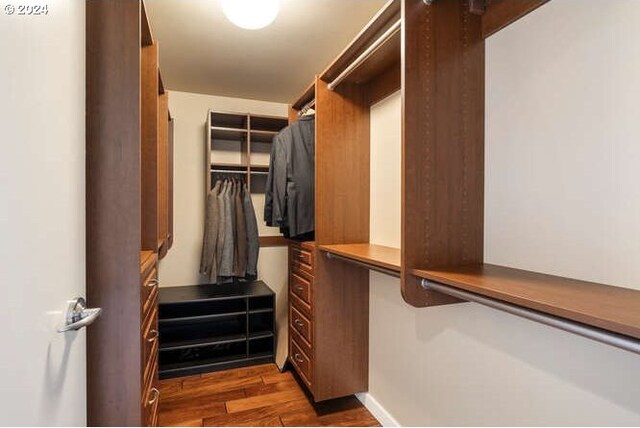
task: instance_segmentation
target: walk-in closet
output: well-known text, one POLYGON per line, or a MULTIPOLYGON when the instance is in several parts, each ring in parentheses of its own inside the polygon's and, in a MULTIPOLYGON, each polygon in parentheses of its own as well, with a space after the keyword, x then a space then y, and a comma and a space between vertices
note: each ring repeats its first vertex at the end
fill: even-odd
POLYGON ((0 70, 6 101, 1 101, 7 145, 0 194, 8 206, 1 218, 7 294, 0 314, 8 350, 0 358, 2 411, 0 425, 37 426, 640 426, 640 204, 639 181, 640 0, 57 0, 48 4, 7 4, 0 11, 0 57, 10 58, 0 70))

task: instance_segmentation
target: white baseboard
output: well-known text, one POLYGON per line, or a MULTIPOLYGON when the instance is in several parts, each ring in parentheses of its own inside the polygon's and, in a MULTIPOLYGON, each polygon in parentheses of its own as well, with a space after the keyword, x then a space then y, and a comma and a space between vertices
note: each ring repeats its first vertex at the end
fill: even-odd
POLYGON ((401 426, 385 408, 372 396, 368 393, 357 393, 356 396, 375 418, 381 423, 383 427, 399 427, 401 426))

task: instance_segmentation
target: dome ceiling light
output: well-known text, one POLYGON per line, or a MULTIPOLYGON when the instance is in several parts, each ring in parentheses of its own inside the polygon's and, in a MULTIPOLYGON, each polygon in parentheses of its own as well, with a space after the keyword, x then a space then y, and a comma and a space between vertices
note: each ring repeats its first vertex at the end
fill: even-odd
POLYGON ((254 30, 261 29, 271 24, 276 18, 280 9, 280 0, 220 0, 223 11, 228 20, 237 26, 245 29, 254 30))

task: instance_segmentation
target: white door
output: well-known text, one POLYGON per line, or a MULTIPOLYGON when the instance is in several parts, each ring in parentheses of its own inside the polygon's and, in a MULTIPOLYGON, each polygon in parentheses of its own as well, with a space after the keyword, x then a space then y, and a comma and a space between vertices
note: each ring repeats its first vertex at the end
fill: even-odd
POLYGON ((84 1, 72 0, 13 1, 5 0, 0 3, 0 314, 0 425, 86 425, 86 378, 85 345, 86 329, 70 333, 58 333, 68 300, 85 294, 85 177, 84 173, 85 127, 85 22, 84 1), (47 10, 28 7, 47 5, 47 10), (41 11, 48 14, 33 15, 41 11))

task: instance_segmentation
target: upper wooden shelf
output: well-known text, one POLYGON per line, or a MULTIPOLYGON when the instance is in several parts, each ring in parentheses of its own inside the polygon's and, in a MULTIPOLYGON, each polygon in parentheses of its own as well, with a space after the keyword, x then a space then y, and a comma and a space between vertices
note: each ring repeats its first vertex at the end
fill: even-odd
POLYGON ((353 260, 369 265, 399 273, 401 269, 401 254, 400 249, 384 246, 365 243, 360 243, 356 244, 347 244, 325 245, 320 245, 319 249, 323 251, 353 260))
POLYGON ((364 61, 345 78, 343 82, 359 83, 365 83, 382 74, 395 65, 399 65, 401 57, 401 35, 397 24, 401 19, 401 2, 397 0, 389 0, 344 50, 321 74, 321 79, 326 82, 332 82, 359 57, 364 54, 374 43, 395 26, 396 29, 386 41, 376 49, 368 53, 364 61))
POLYGON ((444 269, 422 270, 412 270, 412 275, 495 299, 617 333, 640 339, 640 290, 636 290, 583 281, 488 264, 444 269))
POLYGON ((308 103, 312 101, 315 97, 315 82, 314 80, 294 102, 293 101, 292 108, 295 110, 300 110, 308 103))

